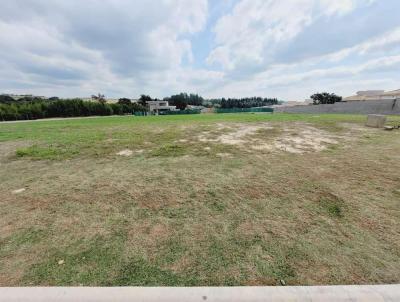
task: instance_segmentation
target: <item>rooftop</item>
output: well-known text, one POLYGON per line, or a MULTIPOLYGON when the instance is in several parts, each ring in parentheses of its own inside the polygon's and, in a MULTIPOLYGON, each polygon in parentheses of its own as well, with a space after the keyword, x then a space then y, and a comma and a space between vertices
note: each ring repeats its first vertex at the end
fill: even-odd
POLYGON ((393 99, 399 97, 400 97, 400 89, 396 90, 394 90, 385 92, 384 90, 376 90, 358 91, 356 95, 350 96, 343 99, 345 101, 355 101, 376 100, 393 99))

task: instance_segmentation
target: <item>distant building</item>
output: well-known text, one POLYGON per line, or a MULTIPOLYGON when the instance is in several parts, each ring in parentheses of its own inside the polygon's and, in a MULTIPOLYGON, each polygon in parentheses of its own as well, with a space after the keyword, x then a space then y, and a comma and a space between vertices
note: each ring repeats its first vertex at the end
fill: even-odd
POLYGON ((119 99, 116 99, 106 98, 106 103, 112 103, 110 104, 117 103, 118 103, 119 99))
MULTIPOLYGON (((107 103, 112 104, 114 103, 118 103, 119 99, 120 98, 105 98, 106 102, 107 103)), ((81 98, 78 98, 84 101, 96 101, 91 97, 85 97, 81 98)), ((133 99, 130 99, 132 103, 137 103, 138 101, 138 99, 131 98, 133 99)))
POLYGON ((186 109, 197 110, 201 110, 205 108, 204 106, 200 105, 199 106, 195 105, 187 105, 186 109))
POLYGON ((10 94, 1 94, 3 95, 11 97, 15 100, 18 100, 22 98, 34 98, 47 99, 47 97, 43 96, 37 96, 29 94, 24 95, 10 94))
POLYGON ((386 99, 400 99, 400 89, 398 89, 396 90, 390 91, 383 93, 382 97, 386 99))
POLYGON ((161 112, 166 111, 175 111, 177 110, 176 106, 170 106, 168 102, 169 101, 160 100, 156 100, 147 102, 149 109, 150 113, 157 115, 161 112))
POLYGON ((380 95, 384 93, 384 90, 367 90, 365 91, 359 91, 358 90, 357 95, 362 96, 376 96, 380 95))
POLYGON ((343 99, 344 102, 357 101, 378 100, 393 100, 400 99, 400 89, 396 90, 386 92, 383 90, 378 90, 358 91, 355 95, 347 97, 343 99))
POLYGON ((304 101, 286 101, 281 103, 283 104, 268 106, 269 107, 277 108, 284 107, 303 106, 304 106, 312 104, 312 100, 306 100, 304 101))

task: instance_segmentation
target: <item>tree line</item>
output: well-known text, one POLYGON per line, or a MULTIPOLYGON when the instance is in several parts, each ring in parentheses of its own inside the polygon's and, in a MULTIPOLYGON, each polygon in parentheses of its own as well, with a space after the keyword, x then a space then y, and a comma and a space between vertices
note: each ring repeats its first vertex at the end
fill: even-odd
POLYGON ((274 105, 278 104, 278 99, 274 98, 250 97, 248 98, 232 98, 224 99, 226 98, 218 99, 211 99, 209 100, 210 104, 215 107, 219 106, 220 108, 224 108, 228 109, 233 108, 243 108, 262 107, 267 106, 274 105))
MULTIPOLYGON (((16 99, 8 95, 0 95, 0 121, 15 120, 25 120, 60 117, 67 117, 119 115, 131 114, 148 111, 147 103, 150 101, 158 101, 147 95, 142 95, 137 102, 133 102, 128 98, 120 98, 117 103, 107 103, 104 94, 92 95, 92 101, 86 101, 77 98, 73 99, 60 99, 56 97, 45 99, 39 97, 27 96, 22 98, 16 99)), ((261 107, 271 105, 278 104, 278 100, 273 98, 265 98, 257 97, 234 99, 236 98, 227 98, 206 100, 197 94, 180 93, 172 96, 163 98, 163 101, 168 101, 170 106, 175 106, 181 110, 185 110, 189 105, 194 106, 198 106, 228 108, 242 108, 261 107)))
MULTIPOLYGON (((247 98, 230 98, 212 99, 206 100, 202 97, 196 94, 179 93, 163 99, 164 101, 168 101, 170 106, 176 106, 177 109, 184 110, 188 105, 195 106, 215 107, 226 108, 245 108, 260 107, 274 105, 278 104, 278 100, 275 98, 249 97, 247 98)), ((156 101, 159 99, 153 99, 147 95, 142 95, 140 99, 139 98, 139 103, 144 104, 149 101, 156 101)))
POLYGON ((27 99, 11 100, 2 96, 4 98, 0 98, 0 121, 17 120, 28 120, 45 118, 64 117, 75 117, 99 115, 97 116, 117 115, 132 114, 138 111, 146 111, 147 109, 140 104, 131 102, 129 99, 121 99, 116 103, 110 104, 99 102, 84 101, 80 99, 32 99, 27 99))

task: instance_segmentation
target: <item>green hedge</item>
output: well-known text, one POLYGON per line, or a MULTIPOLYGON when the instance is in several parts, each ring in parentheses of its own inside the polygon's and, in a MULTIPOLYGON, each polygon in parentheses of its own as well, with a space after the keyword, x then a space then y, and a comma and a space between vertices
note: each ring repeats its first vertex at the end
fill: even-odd
POLYGON ((101 116, 114 115, 133 114, 136 112, 143 111, 146 109, 137 103, 128 104, 105 104, 97 102, 84 101, 80 99, 67 99, 65 100, 53 100, 55 101, 44 100, 28 102, 18 102, 7 104, 0 104, 0 121, 19 120, 29 120, 45 118, 60 117, 70 117, 91 116, 96 115, 101 116))

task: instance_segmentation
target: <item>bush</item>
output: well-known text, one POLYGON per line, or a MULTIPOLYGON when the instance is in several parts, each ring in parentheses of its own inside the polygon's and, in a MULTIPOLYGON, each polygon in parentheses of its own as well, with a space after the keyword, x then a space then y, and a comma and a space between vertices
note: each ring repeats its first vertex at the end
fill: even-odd
POLYGON ((314 94, 310 97, 313 101, 314 106, 315 105, 324 104, 333 104, 336 102, 340 102, 342 101, 342 97, 332 93, 322 92, 324 93, 318 93, 314 94))

